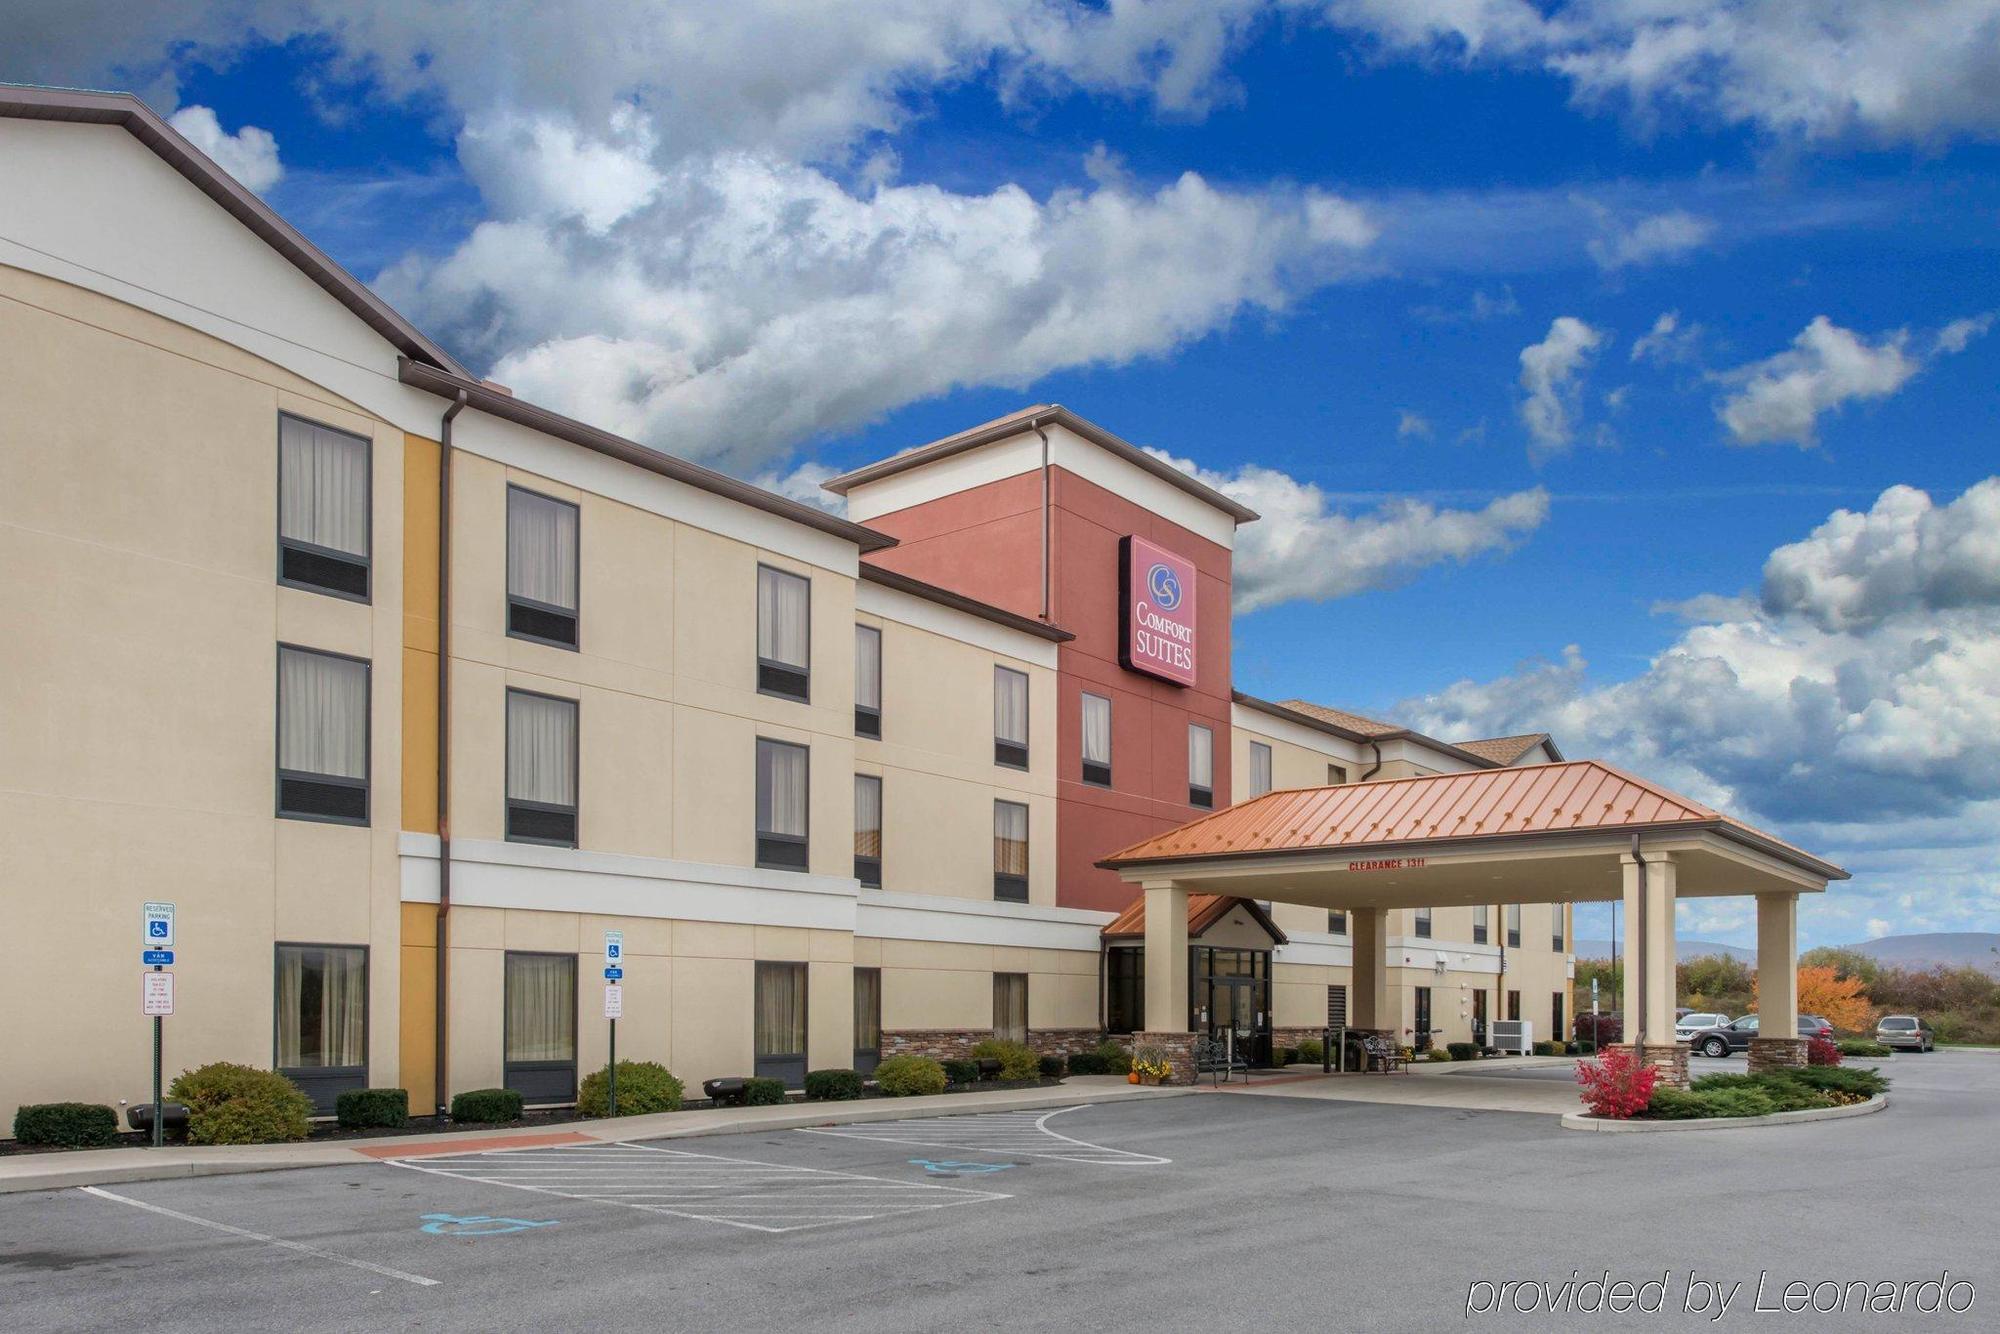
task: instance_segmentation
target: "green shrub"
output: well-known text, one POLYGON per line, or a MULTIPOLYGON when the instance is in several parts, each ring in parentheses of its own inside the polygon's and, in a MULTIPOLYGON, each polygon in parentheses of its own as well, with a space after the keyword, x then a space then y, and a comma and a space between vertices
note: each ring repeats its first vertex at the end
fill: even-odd
POLYGON ((804 1082, 804 1090, 807 1100, 857 1100, 863 1096, 864 1081, 860 1073, 852 1069, 832 1068, 807 1072, 804 1082))
POLYGON ((1104 1059, 1097 1051, 1074 1052, 1067 1057, 1067 1072, 1071 1075, 1099 1075, 1107 1073, 1104 1059))
POLYGON ((1060 1055, 1045 1055, 1038 1056, 1038 1074, 1043 1078, 1062 1078, 1066 1071, 1065 1058, 1060 1055))
POLYGON ((966 1085, 977 1082, 980 1078, 980 1069, 977 1061, 968 1059, 946 1059, 939 1064, 951 1084, 966 1085))
POLYGON ((1476 1044, 1469 1042, 1455 1042, 1447 1044, 1447 1049, 1455 1061, 1468 1061, 1477 1059, 1479 1050, 1476 1044))
POLYGON ((1764 1089, 1753 1087, 1739 1087, 1704 1091, 1697 1094, 1705 1103, 1709 1117, 1748 1117, 1768 1115, 1777 1110, 1775 1102, 1764 1089))
MULTIPOLYGON (((682 1106, 685 1089, 682 1081, 657 1062, 620 1060, 617 1064, 617 1115, 624 1116, 678 1111, 682 1106)), ((579 1087, 577 1109, 579 1116, 603 1117, 609 1114, 609 1065, 587 1076, 579 1087)))
POLYGON ((1655 1086, 1644 1115, 1649 1118, 1667 1120, 1698 1119, 1709 1114, 1707 1094, 1666 1086, 1655 1086))
POLYGON ((1296 1049, 1296 1057, 1298 1061, 1311 1064, 1319 1064, 1324 1061, 1325 1049, 1323 1041, 1316 1038, 1301 1039, 1296 1049))
POLYGON ((1817 1109, 1835 1105, 1826 1093, 1794 1080, 1779 1078, 1764 1081, 1762 1088, 1765 1093, 1772 1101, 1774 1110, 1782 1112, 1817 1109))
POLYGON ((1423 1054, 1426 1061, 1435 1062, 1452 1062, 1455 1058, 1449 1050, 1442 1048, 1431 1048, 1423 1054))
POLYGON ((1557 1056, 1565 1054, 1561 1043, 1545 1040, 1534 1042, 1532 1049, 1534 1055, 1541 1056, 1557 1056))
POLYGON ((876 1079, 878 1086, 884 1094, 894 1097, 932 1095, 944 1092, 947 1080, 944 1068, 938 1061, 920 1055, 906 1054, 886 1058, 877 1066, 876 1079))
POLYGON ((260 1143, 303 1140, 307 1137, 313 1108, 310 1099, 295 1084, 277 1072, 226 1062, 217 1062, 180 1073, 166 1094, 189 1108, 189 1142, 197 1145, 260 1143))
POLYGON ((407 1091, 400 1088, 347 1090, 337 1095, 335 1109, 337 1122, 343 1129, 401 1128, 407 1125, 409 1117, 407 1091))
POLYGON ((488 1124, 510 1122, 521 1118, 523 1107, 523 1096, 517 1091, 500 1087, 461 1092, 453 1096, 450 1106, 450 1116, 453 1121, 488 1124))
POLYGON ((1096 1053, 1104 1066, 1102 1073, 1110 1075, 1125 1075, 1131 1072, 1131 1053, 1126 1047, 1112 1039, 1107 1038, 1096 1048, 1096 1053))
POLYGON ((1892 1048, 1869 1039, 1857 1038, 1840 1039, 1836 1046, 1843 1056, 1860 1057, 1884 1057, 1892 1055, 1892 1048))
POLYGON ((1691 1090, 1698 1092, 1707 1092, 1728 1089, 1757 1088, 1761 1077, 1745 1074, 1719 1073, 1702 1076, 1692 1081, 1691 1090))
POLYGON ((65 1148, 98 1147, 118 1142, 117 1115, 110 1106, 73 1102, 22 1105, 17 1111, 13 1123, 14 1138, 21 1144, 65 1148))
POLYGON ((1866 1098, 1885 1092, 1891 1086, 1889 1078, 1873 1070, 1843 1066, 1839 1067, 1813 1067, 1786 1071, 1778 1076, 1819 1091, 1855 1095, 1866 1098))
POLYGON ((753 1077, 745 1081, 742 1106, 777 1105, 786 1101, 786 1086, 783 1080, 770 1077, 753 1077))
POLYGON ((975 1045, 971 1053, 973 1060, 998 1059, 1001 1063, 999 1078, 1004 1081, 1036 1080, 1040 1074, 1038 1057, 1026 1044, 998 1039, 988 1039, 975 1045))

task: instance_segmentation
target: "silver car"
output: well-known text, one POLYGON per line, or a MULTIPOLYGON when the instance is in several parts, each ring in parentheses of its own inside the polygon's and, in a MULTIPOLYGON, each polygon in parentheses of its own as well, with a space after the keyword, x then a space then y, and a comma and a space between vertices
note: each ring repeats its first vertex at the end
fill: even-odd
POLYGON ((1911 1015, 1885 1015, 1878 1022, 1875 1039, 1881 1045, 1923 1053, 1935 1051, 1935 1032, 1918 1017, 1911 1015))
POLYGON ((1722 1027, 1730 1023, 1730 1017, 1722 1013, 1700 1012, 1690 1012, 1677 1019, 1675 1027, 1675 1039, 1680 1042, 1688 1042, 1698 1033, 1708 1029, 1722 1027))

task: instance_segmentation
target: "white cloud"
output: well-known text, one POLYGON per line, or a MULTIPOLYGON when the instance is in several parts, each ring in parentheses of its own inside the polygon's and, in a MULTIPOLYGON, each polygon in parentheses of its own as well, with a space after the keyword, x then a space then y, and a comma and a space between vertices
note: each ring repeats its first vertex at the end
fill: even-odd
POLYGON ((799 463, 788 471, 768 471, 752 479, 754 485, 837 515, 846 515, 845 498, 824 489, 824 483, 837 475, 839 470, 819 462, 807 460, 799 463))
POLYGON ((1628 359, 1633 362, 1652 361, 1663 364, 1686 361, 1693 358, 1702 330, 1698 324, 1681 325, 1678 310, 1660 314, 1646 334, 1635 340, 1628 359))
POLYGON ((1990 330, 1996 318, 1996 312, 1987 312, 1976 316, 1957 319, 1950 322, 1939 331, 1933 345, 1933 355, 1962 353, 1974 339, 1982 336, 1990 330))
POLYGON ((1533 440, 1532 452, 1542 457, 1565 449, 1573 439, 1573 417, 1580 378, 1607 339, 1607 334, 1570 315, 1555 318, 1543 340, 1520 351, 1520 383, 1526 393, 1519 410, 1533 440))
POLYGON ((1716 228, 1714 221, 1680 210, 1650 215, 1623 223, 1607 220, 1605 234, 1589 242, 1588 251, 1599 267, 1608 271, 1631 266, 1641 266, 1681 257, 1706 244, 1714 235, 1716 228))
POLYGON ((1435 433, 1434 427, 1430 420, 1413 410, 1404 409, 1399 411, 1396 433, 1398 439, 1428 439, 1433 437, 1435 433))
POLYGON ((1883 918, 1869 918, 1866 924, 1866 930, 1870 939, 1878 939, 1894 933, 1893 923, 1883 918))
POLYGON ((1819 315, 1796 337, 1791 349, 1729 373, 1725 379, 1740 386, 1718 406, 1718 415, 1738 444, 1788 441, 1805 447, 1815 443, 1818 417, 1850 401, 1884 398, 1900 390, 1920 369, 1921 362, 1906 353, 1907 331, 1894 331, 1871 342, 1819 315))
POLYGON ((1505 552, 1541 526, 1548 514, 1549 496, 1541 487, 1501 496, 1479 509, 1441 509, 1415 499, 1396 499, 1360 515, 1341 512, 1323 488, 1268 468, 1249 464, 1228 473, 1203 468, 1155 449, 1154 455, 1257 511, 1262 518, 1238 531, 1232 562, 1235 610, 1246 613, 1290 601, 1320 602, 1405 584, 1426 567, 1505 552))
POLYGON ((277 143, 271 132, 246 124, 233 134, 224 131, 214 110, 206 106, 188 105, 170 116, 169 124, 250 191, 263 194, 284 176, 277 143))

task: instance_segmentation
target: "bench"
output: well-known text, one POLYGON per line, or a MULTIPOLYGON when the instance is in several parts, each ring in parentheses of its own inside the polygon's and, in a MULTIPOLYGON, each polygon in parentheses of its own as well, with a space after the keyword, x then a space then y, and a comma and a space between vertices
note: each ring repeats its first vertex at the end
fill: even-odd
POLYGON ((1248 1063, 1241 1057, 1232 1058, 1228 1043, 1213 1039, 1198 1039, 1193 1045, 1192 1052, 1197 1076, 1204 1074, 1214 1075, 1216 1084, 1225 1081, 1238 1072, 1243 1073, 1247 1081, 1249 1070, 1248 1063))
POLYGON ((1388 1040, 1377 1036, 1366 1036, 1361 1039, 1361 1047, 1364 1059, 1364 1069, 1384 1074, 1407 1069, 1408 1059, 1402 1055, 1401 1050, 1388 1040))

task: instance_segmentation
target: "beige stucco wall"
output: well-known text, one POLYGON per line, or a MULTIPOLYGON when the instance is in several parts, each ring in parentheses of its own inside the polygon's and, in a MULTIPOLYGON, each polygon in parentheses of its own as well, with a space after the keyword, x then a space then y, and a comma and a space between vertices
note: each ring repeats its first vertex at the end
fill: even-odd
POLYGON ((370 1064, 377 1083, 397 1079, 397 963, 402 435, 288 372, 181 325, 60 283, 0 265, 0 569, 0 867, 11 920, 34 928, 0 972, 0 1008, 17 1018, 0 1071, 0 1118, 21 1101, 137 1099, 149 1089, 151 1025, 139 1014, 139 909, 149 899, 178 904, 177 1014, 165 1023, 166 1073, 218 1058, 268 1066, 273 1056, 273 943, 281 941, 370 945, 370 1064), (274 818, 275 651, 281 641, 369 658, 373 707, 370 829, 274 818), (367 606, 276 585, 277 414, 283 410, 372 437, 374 602, 367 606))

